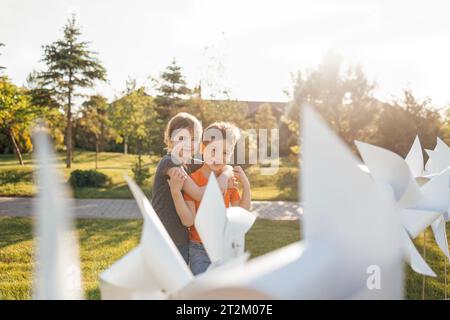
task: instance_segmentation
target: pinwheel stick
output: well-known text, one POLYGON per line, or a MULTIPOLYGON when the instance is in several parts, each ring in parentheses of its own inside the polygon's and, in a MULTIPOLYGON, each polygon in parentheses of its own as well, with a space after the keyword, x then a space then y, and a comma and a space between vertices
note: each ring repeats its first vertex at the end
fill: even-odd
POLYGON ((446 301, 447 299, 447 264, 446 260, 447 262, 447 258, 444 254, 444 296, 446 301))
MULTIPOLYGON (((423 233, 423 255, 424 261, 426 258, 426 228, 423 233)), ((426 279, 425 275, 423 275, 422 288, 422 300, 425 300, 425 289, 426 279)))

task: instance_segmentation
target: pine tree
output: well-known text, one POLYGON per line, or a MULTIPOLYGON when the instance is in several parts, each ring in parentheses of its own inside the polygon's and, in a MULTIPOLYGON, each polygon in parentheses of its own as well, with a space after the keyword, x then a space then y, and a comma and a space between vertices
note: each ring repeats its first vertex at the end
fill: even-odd
POLYGON ((155 101, 158 106, 158 113, 163 120, 167 120, 178 108, 183 97, 191 94, 192 90, 186 86, 186 82, 179 66, 178 66, 176 61, 174 58, 170 65, 166 67, 166 70, 161 74, 157 90, 161 93, 157 96, 155 101))
POLYGON ((71 168, 72 156, 72 119, 74 103, 74 97, 80 96, 79 89, 92 87, 96 80, 106 81, 106 71, 97 58, 95 53, 88 49, 89 43, 80 40, 81 31, 76 22, 76 17, 72 16, 68 21, 63 30, 64 34, 63 38, 48 45, 44 46, 44 57, 42 60, 47 65, 47 70, 39 74, 44 86, 51 89, 53 94, 64 108, 66 115, 66 164, 67 168, 71 168))

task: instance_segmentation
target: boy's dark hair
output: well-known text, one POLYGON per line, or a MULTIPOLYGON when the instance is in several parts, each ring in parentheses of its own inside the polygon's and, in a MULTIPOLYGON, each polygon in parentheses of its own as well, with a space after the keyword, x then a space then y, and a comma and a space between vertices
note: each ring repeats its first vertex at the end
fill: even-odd
POLYGON ((190 114, 185 112, 180 112, 171 118, 168 123, 165 130, 164 135, 164 143, 166 144, 166 148, 169 149, 171 145, 171 138, 175 131, 182 129, 189 129, 194 136, 200 137, 202 132, 202 126, 200 122, 197 118, 190 114))

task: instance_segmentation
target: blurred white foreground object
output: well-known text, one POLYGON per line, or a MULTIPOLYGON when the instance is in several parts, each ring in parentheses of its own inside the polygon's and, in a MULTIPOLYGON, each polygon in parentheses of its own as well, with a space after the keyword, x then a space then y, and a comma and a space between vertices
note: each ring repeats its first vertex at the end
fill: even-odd
POLYGON ((144 222, 140 244, 134 249, 114 264, 100 275, 100 283, 102 299, 165 299, 170 294, 180 289, 192 280, 193 276, 181 255, 146 197, 133 180, 125 176, 126 180, 144 218, 144 222))
POLYGON ((72 216, 68 190, 62 181, 56 166, 55 155, 52 149, 50 139, 44 128, 37 126, 33 133, 33 142, 37 164, 37 175, 38 195, 34 211, 36 215, 36 225, 35 229, 36 241, 36 252, 33 294, 33 299, 49 299, 53 300, 72 299, 83 299, 83 294, 81 283, 81 273, 80 269, 77 239, 72 228, 72 216))
POLYGON ((450 165, 450 149, 438 136, 436 146, 434 150, 425 150, 429 156, 428 160, 425 167, 425 174, 428 175, 438 174, 443 171, 449 169, 450 165))
POLYGON ((256 219, 255 215, 244 209, 239 207, 232 207, 226 208, 222 195, 214 174, 212 173, 209 178, 208 183, 199 208, 195 218, 195 226, 199 234, 206 251, 211 261, 210 269, 225 263, 243 254, 245 243, 245 235, 251 227, 256 219))
POLYGON ((356 141, 357 147, 374 180, 383 187, 394 190, 396 203, 402 218, 402 222, 405 229, 402 236, 405 259, 415 272, 430 276, 437 276, 423 259, 415 247, 410 237, 414 239, 429 226, 431 226, 437 243, 446 256, 449 257, 448 246, 443 216, 448 208, 448 184, 449 178, 448 173, 444 172, 428 181, 420 187, 415 180, 422 174, 423 157, 419 140, 417 136, 406 160, 391 151, 372 145, 356 141))
POLYGON ((193 299, 201 298, 210 299, 249 299, 260 298, 283 299, 398 299, 402 297, 403 272, 400 237, 401 233, 400 215, 396 211, 393 191, 379 187, 369 175, 358 167, 358 161, 348 149, 323 122, 311 107, 305 107, 302 119, 303 137, 302 198, 304 202, 303 229, 304 241, 295 243, 242 264, 238 264, 225 268, 220 267, 198 276, 185 288, 174 294, 174 298, 193 299))

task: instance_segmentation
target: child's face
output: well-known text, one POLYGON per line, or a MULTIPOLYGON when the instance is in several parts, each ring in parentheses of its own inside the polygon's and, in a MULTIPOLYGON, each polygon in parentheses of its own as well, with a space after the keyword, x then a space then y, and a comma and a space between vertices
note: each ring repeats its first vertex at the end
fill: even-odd
POLYGON ((233 153, 233 149, 231 145, 226 143, 224 140, 219 139, 207 143, 203 151, 203 159, 206 165, 213 171, 217 173, 221 172, 226 165, 226 164, 230 162, 233 153))
POLYGON ((195 137, 193 131, 187 128, 183 128, 174 131, 172 135, 172 145, 171 152, 177 156, 183 163, 186 163, 198 152, 200 143, 199 138, 195 137))

